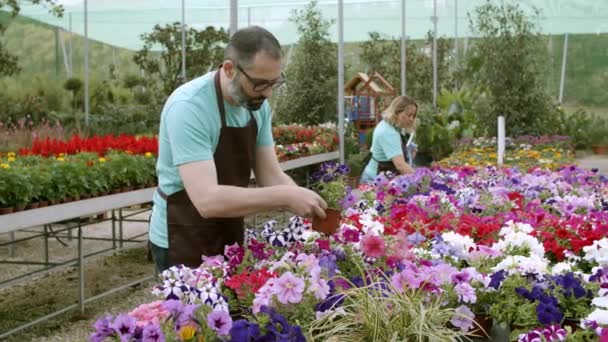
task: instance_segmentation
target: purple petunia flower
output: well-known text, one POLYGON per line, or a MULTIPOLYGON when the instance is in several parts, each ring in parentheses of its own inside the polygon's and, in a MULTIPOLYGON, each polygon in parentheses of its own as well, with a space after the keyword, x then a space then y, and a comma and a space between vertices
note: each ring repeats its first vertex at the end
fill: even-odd
POLYGON ((451 324, 465 332, 467 332, 473 327, 474 323, 474 318, 475 316, 471 310, 465 305, 461 305, 456 309, 453 317, 450 321, 451 324))
POLYGON ((165 337, 159 324, 149 323, 143 327, 142 338, 142 342, 163 342, 165 341, 165 337))
POLYGON ((134 336, 136 328, 136 319, 133 317, 126 314, 121 314, 116 317, 114 321, 111 325, 111 328, 118 334, 119 338, 128 340, 134 336))
POLYGON ((114 330, 111 325, 112 316, 108 315, 98 319, 93 326, 96 330, 95 333, 91 334, 89 338, 89 342, 100 342, 104 340, 108 337, 114 335, 114 330))
POLYGON ((227 335, 232 327, 233 323, 232 319, 228 313, 222 310, 215 310, 217 311, 210 312, 207 316, 207 324, 212 330, 216 331, 219 336, 223 336, 227 335))

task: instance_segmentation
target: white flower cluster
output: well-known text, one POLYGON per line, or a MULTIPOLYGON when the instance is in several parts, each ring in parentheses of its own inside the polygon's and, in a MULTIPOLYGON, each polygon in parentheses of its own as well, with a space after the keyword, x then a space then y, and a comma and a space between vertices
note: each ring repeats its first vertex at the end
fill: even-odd
POLYGON ((544 246, 534 237, 528 234, 533 231, 533 227, 531 225, 524 223, 515 223, 509 220, 499 233, 502 239, 496 242, 492 247, 493 249, 501 252, 504 254, 508 254, 514 248, 527 248, 530 252, 530 256, 535 256, 539 258, 544 258, 545 252, 544 246))
POLYGON ((468 258, 469 252, 476 250, 477 246, 474 241, 470 236, 461 235, 457 233, 453 232, 445 232, 447 233, 442 233, 441 237, 446 244, 450 246, 450 250, 457 256, 463 256, 464 258, 468 258))
POLYGON ((602 266, 608 266, 608 238, 601 238, 603 239, 594 241, 593 245, 584 247, 583 250, 585 253, 584 259, 588 261, 595 262, 602 266))
POLYGON ((529 250, 529 255, 507 255, 499 264, 494 267, 493 271, 505 270, 508 274, 546 274, 549 262, 545 257, 545 250, 543 245, 534 237, 528 234, 534 230, 532 226, 525 223, 509 221, 501 230, 499 234, 502 238, 493 245, 492 249, 499 251, 505 254, 513 253, 513 249, 518 248, 525 248, 529 250))
POLYGON ((374 209, 368 211, 361 215, 359 221, 363 226, 362 230, 366 235, 370 235, 383 236, 384 230, 384 225, 376 219, 376 213, 374 209))
POLYGON ((529 257, 517 255, 513 256, 508 256, 493 268, 493 272, 497 272, 503 270, 509 274, 520 274, 524 275, 531 274, 546 274, 547 272, 548 260, 533 254, 529 257))
POLYGON ((218 283, 214 281, 213 277, 200 268, 194 269, 181 265, 179 266, 174 266, 162 272, 161 276, 162 280, 162 285, 158 285, 152 290, 152 294, 163 297, 166 300, 182 300, 189 304, 202 303, 216 310, 228 311, 228 304, 221 295, 218 283))

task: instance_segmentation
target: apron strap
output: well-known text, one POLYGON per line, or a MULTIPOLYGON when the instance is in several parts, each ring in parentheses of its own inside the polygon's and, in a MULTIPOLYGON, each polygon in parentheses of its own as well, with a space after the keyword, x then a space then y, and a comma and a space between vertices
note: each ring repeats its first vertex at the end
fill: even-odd
POLYGON ((221 65, 219 70, 215 73, 214 80, 215 87, 218 106, 219 112, 220 112, 222 128, 226 127, 225 109, 222 91, 221 88, 220 79, 221 65))
POLYGON ((166 202, 168 199, 168 195, 161 190, 159 185, 157 188, 157 191, 160 197, 164 199, 166 202))

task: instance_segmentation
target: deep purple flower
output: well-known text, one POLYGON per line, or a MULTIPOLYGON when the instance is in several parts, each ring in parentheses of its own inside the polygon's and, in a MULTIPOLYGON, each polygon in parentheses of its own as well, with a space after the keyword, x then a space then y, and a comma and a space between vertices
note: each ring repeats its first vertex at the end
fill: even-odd
POLYGON ((133 317, 126 314, 121 314, 116 317, 114 321, 111 325, 111 327, 118 335, 122 339, 124 338, 128 340, 135 334, 136 324, 136 319, 133 317))
POLYGON ((522 297, 530 301, 534 301, 535 300, 532 296, 530 292, 530 291, 523 287, 519 287, 515 289, 515 292, 522 297))
POLYGON ((544 325, 549 325, 561 322, 563 318, 563 314, 560 312, 558 307, 551 304, 540 302, 536 308, 537 316, 539 322, 544 325))
POLYGON ((257 323, 250 322, 246 320, 242 319, 235 322, 230 330, 231 340, 236 341, 256 341, 260 336, 260 329, 257 323))
POLYGON ((491 280, 489 284, 489 287, 491 287, 497 290, 505 279, 506 277, 506 273, 503 269, 499 271, 490 275, 491 280))
POLYGON ((265 327, 267 331, 266 335, 262 337, 261 341, 274 341, 297 342, 306 342, 305 338, 301 331, 300 327, 296 325, 292 326, 288 323, 286 318, 278 313, 273 308, 266 306, 261 306, 260 312, 267 314, 271 320, 265 327))

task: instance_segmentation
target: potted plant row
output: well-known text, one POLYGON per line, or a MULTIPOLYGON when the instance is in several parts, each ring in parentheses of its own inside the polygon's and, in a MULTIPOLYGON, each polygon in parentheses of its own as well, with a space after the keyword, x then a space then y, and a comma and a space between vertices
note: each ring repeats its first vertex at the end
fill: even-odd
POLYGON ((65 157, 47 158, 36 156, 19 157, 13 162, 1 164, 0 175, 0 213, 7 213, 44 206, 68 202, 132 190, 154 185, 156 181, 155 168, 155 159, 150 155, 133 155, 115 152, 103 157, 99 157, 95 154, 85 153, 65 157))

